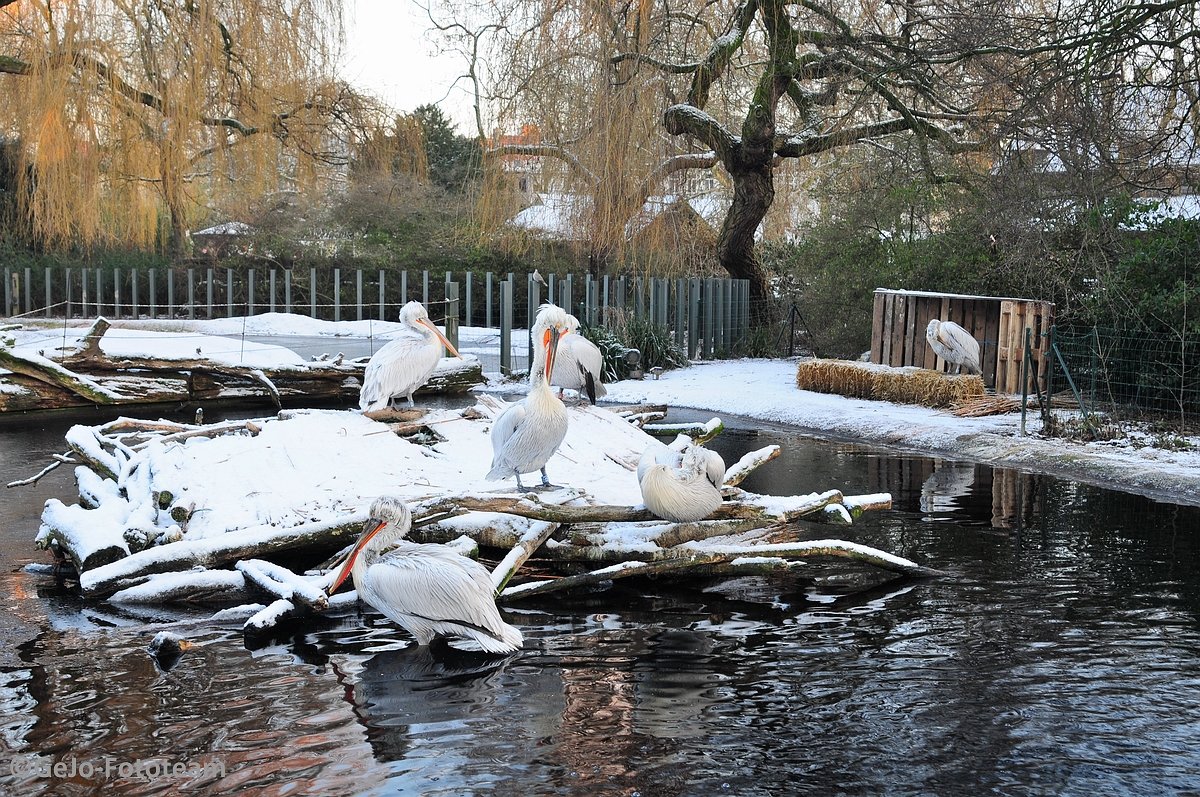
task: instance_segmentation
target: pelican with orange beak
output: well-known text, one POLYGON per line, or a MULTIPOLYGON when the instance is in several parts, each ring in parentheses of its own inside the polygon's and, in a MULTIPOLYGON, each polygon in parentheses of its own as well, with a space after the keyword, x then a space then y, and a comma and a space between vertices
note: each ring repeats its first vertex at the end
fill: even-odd
POLYGON ((360 598, 413 636, 419 645, 427 645, 436 638, 459 639, 488 653, 507 654, 520 649, 524 643, 521 632, 503 620, 496 605, 490 574, 484 566, 444 545, 415 543, 404 539, 411 528, 411 510, 401 498, 382 495, 372 503, 364 529, 328 591, 331 596, 347 578, 351 577, 360 598))
POLYGON ((491 436, 494 456, 486 479, 499 480, 515 474, 518 490, 525 490, 519 475, 540 470, 543 486, 551 486, 545 467, 546 463, 557 450, 566 435, 568 420, 566 408, 549 386, 560 339, 570 332, 570 316, 561 308, 550 303, 540 307, 531 331, 540 350, 535 357, 535 365, 530 374, 530 390, 525 398, 507 407, 494 421, 491 436))
POLYGON ((420 302, 410 301, 400 310, 399 321, 404 325, 399 335, 376 352, 367 363, 360 393, 360 408, 366 413, 386 408, 394 397, 405 396, 410 406, 414 406, 413 393, 426 383, 444 354, 443 347, 456 357, 462 357, 450 342, 431 321, 425 308, 420 302))

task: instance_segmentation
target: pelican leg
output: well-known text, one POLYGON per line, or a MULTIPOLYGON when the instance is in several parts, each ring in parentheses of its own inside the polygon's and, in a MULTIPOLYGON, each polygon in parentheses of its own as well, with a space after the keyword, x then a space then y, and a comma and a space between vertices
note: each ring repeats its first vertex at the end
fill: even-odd
POLYGON ((548 487, 552 486, 547 474, 544 466, 540 469, 541 475, 542 486, 548 487))
POLYGON ((412 394, 410 393, 407 398, 409 407, 411 408, 415 407, 415 403, 412 394))
POLYGON ((516 479, 518 490, 523 492, 525 489, 521 482, 520 477, 520 473, 514 470, 515 476, 516 474, 516 479))

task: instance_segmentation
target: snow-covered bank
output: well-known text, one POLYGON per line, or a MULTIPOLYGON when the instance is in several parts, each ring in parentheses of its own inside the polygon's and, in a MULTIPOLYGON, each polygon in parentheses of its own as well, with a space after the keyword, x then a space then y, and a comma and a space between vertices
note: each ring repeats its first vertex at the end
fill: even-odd
MULTIPOLYGON (((743 416, 796 426, 813 433, 880 444, 902 450, 1046 473, 1175 502, 1200 505, 1200 438, 1191 438, 1189 450, 1170 451, 1126 440, 1083 444, 1039 437, 1040 422, 1035 412, 1028 416, 1028 436, 1019 435, 1019 413, 962 419, 947 411, 801 391, 795 387, 796 360, 745 359, 699 363, 689 368, 665 372, 659 380, 628 381, 609 386, 608 403, 650 402, 743 416)), ((382 341, 399 328, 399 323, 372 321, 328 322, 275 312, 244 319, 118 321, 114 327, 228 337, 222 342, 160 336, 129 336, 127 345, 150 349, 168 346, 192 351, 199 346, 210 357, 224 351, 238 363, 252 351, 256 358, 284 360, 295 355, 283 349, 243 341, 241 334, 279 336, 278 345, 286 348, 288 336, 356 337, 382 341)), ((24 329, 5 332, 19 346, 50 349, 71 343, 70 336, 51 322, 28 322, 24 329)), ((461 327, 459 350, 493 357, 498 354, 498 329, 461 327)), ((512 348, 519 363, 527 346, 524 332, 514 329, 512 348)), ((83 322, 71 322, 72 330, 86 326, 83 322)), ((502 389, 512 391, 515 386, 509 382, 502 389)))
POLYGON ((689 368, 665 372, 659 380, 627 381, 609 386, 608 400, 621 403, 650 402, 736 415, 791 425, 817 433, 879 444, 903 450, 1049 474, 1096 485, 1132 492, 1171 502, 1200 505, 1200 438, 1189 438, 1189 450, 1172 451, 1120 441, 1082 443, 1039 437, 1040 421, 1034 411, 1027 419, 1028 436, 1020 436, 1020 413, 970 418, 924 407, 854 399, 800 390, 795 387, 796 360, 746 359, 697 363, 689 368))

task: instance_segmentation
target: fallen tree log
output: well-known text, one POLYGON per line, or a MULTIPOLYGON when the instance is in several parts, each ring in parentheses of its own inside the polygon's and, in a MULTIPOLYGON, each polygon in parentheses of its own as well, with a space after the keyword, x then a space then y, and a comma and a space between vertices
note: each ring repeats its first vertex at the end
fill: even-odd
MULTIPOLYGON (((391 427, 356 412, 321 410, 287 411, 272 417, 207 426, 122 418, 99 427, 74 427, 69 434, 83 506, 66 507, 52 498, 44 514, 40 544, 53 546, 75 562, 84 594, 101 598, 144 585, 143 595, 196 567, 234 570, 261 602, 248 628, 264 628, 288 616, 322 608, 322 597, 313 591, 329 581, 282 569, 279 556, 308 569, 358 538, 370 498, 396 490, 414 511, 413 541, 451 542, 468 538, 501 561, 493 571, 493 587, 506 591, 516 573, 536 557, 539 571, 570 575, 612 565, 634 566, 705 572, 745 568, 744 557, 763 567, 798 556, 846 556, 909 575, 921 573, 912 564, 835 540, 823 547, 803 539, 812 528, 794 521, 850 522, 864 511, 890 507, 888 495, 845 496, 838 489, 796 496, 762 496, 736 486, 747 474, 780 454, 777 445, 749 453, 730 469, 723 502, 706 520, 679 524, 656 518, 636 500, 641 496, 632 469, 651 438, 624 420, 600 408, 579 405, 568 410, 575 439, 564 440, 556 466, 573 486, 519 494, 483 491, 490 420, 505 404, 490 397, 469 411, 430 410, 417 424, 438 430, 436 441, 397 439, 391 427)), ((337 565, 325 560, 323 572, 337 565)))
POLYGON ((848 558, 868 563, 885 570, 912 577, 932 577, 947 574, 869 547, 838 540, 818 540, 788 545, 721 546, 710 548, 681 548, 648 562, 626 561, 585 573, 551 580, 526 582, 505 589, 499 596, 499 600, 510 601, 588 586, 627 577, 654 575, 700 567, 709 567, 748 558, 790 558, 824 556, 848 558))
MULTIPOLYGON (((227 399, 268 398, 277 409, 286 400, 301 398, 311 401, 356 400, 367 360, 348 361, 282 362, 273 366, 253 366, 204 357, 202 345, 196 349, 196 357, 136 356, 110 355, 103 350, 103 338, 111 326, 105 318, 98 318, 78 342, 78 346, 55 361, 41 354, 0 345, 0 366, 14 375, 0 377, 7 390, 0 390, 0 412, 44 410, 100 404, 105 406, 227 399)), ((445 358, 417 394, 462 393, 483 382, 482 367, 477 359, 460 360, 445 358)))

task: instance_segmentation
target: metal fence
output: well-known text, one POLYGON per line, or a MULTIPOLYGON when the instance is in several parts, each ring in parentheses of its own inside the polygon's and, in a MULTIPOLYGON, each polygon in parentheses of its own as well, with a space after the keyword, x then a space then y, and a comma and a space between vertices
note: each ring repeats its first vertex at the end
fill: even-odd
POLYGON ((1057 326, 1052 329, 1053 341, 1063 361, 1054 363, 1056 369, 1064 365, 1069 385, 1057 384, 1056 389, 1071 386, 1077 393, 1085 411, 1104 411, 1124 417, 1152 416, 1192 423, 1200 421, 1200 336, 1183 336, 1160 332, 1151 333, 1102 328, 1076 328, 1057 326))
POLYGON ((458 326, 499 328, 502 370, 512 370, 507 358, 513 328, 525 329, 541 303, 552 300, 575 314, 587 325, 602 324, 612 311, 621 311, 670 329, 678 346, 694 359, 731 355, 744 341, 749 329, 749 281, 711 278, 664 278, 559 274, 388 270, 183 267, 140 269, 100 268, 5 268, 1 316, 205 319, 250 316, 267 312, 295 313, 325 320, 395 320, 403 303, 415 299, 427 305, 432 316, 452 330, 458 326))

